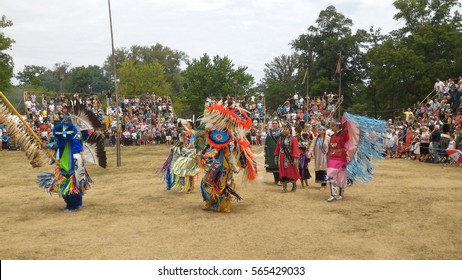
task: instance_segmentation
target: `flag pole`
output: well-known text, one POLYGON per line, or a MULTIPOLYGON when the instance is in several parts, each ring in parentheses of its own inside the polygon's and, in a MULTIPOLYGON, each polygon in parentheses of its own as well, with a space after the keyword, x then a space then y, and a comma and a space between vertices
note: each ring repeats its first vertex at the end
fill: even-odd
MULTIPOLYGON (((339 81, 339 97, 338 95, 339 101, 337 102, 340 102, 341 96, 341 78, 342 74, 341 67, 342 55, 340 51, 339 53, 338 67, 339 81)), ((338 119, 340 119, 341 113, 341 108, 339 103, 338 112, 338 119)))
POLYGON ((109 15, 110 23, 111 40, 112 46, 112 55, 114 82, 114 90, 116 102, 116 114, 115 112, 116 120, 116 151, 117 163, 117 167, 121 167, 121 158, 120 143, 121 133, 120 129, 119 110, 118 88, 117 81, 117 73, 115 57, 114 40, 113 36, 112 19, 110 0, 108 0, 109 15))
POLYGON ((306 114, 308 114, 308 105, 309 89, 309 69, 307 66, 304 77, 304 82, 306 79, 306 95, 305 102, 307 105, 305 107, 306 114))

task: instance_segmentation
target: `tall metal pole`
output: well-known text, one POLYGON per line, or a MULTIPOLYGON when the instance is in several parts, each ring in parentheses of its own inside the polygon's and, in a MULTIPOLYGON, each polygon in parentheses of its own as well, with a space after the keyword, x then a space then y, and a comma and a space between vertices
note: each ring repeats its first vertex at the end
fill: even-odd
POLYGON ((108 0, 109 13, 110 25, 111 38, 112 48, 112 60, 113 64, 114 86, 114 90, 116 102, 116 114, 115 112, 116 120, 116 127, 117 125, 116 132, 116 151, 117 163, 117 167, 121 167, 121 158, 120 143, 121 133, 120 129, 119 110, 118 95, 117 74, 114 44, 113 34, 111 9, 110 0, 108 0))

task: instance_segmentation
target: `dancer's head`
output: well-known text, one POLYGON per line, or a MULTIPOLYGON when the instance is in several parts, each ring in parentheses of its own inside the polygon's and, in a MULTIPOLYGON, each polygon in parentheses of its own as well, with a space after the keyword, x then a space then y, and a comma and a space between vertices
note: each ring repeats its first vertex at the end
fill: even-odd
POLYGON ((292 128, 289 122, 288 122, 284 125, 283 134, 287 136, 291 134, 292 130, 292 128))
POLYGON ((332 130, 334 133, 340 130, 341 126, 341 122, 339 120, 335 119, 333 119, 332 124, 332 130))
POLYGON ((272 129, 276 130, 279 129, 280 126, 279 125, 278 119, 277 121, 276 119, 272 121, 272 129))

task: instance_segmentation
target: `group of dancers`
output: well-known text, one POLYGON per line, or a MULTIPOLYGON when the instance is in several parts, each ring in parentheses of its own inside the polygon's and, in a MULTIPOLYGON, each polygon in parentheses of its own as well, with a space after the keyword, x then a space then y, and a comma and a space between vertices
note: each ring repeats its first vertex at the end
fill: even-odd
MULTIPOLYGON (((372 160, 383 158, 383 136, 386 129, 386 122, 345 113, 341 121, 334 119, 330 122, 330 134, 326 133, 326 126, 319 124, 309 146, 300 145, 290 123, 281 124, 278 119, 272 120, 265 144, 265 170, 273 174, 275 184, 282 185, 281 193, 289 192, 287 184, 291 184, 290 192, 297 191, 297 181, 300 180, 302 187, 308 186, 308 179, 312 178, 307 166, 312 158, 315 163, 315 181, 321 184, 322 191, 329 184, 330 195, 327 199, 328 202, 342 200, 345 196, 345 189, 353 182, 366 182, 372 178, 373 169, 372 160)), ((221 212, 231 212, 231 200, 242 198, 236 193, 233 175, 241 169, 251 167, 249 180, 255 177, 256 166, 248 141, 244 137, 251 125, 245 112, 231 103, 226 106, 218 104, 209 108, 201 122, 201 130, 205 135, 205 146, 193 148, 195 136, 202 134, 191 129, 192 123, 185 125, 185 136, 172 150, 162 169, 168 190, 176 186, 180 192, 193 190, 194 177, 198 177, 199 168, 203 168, 206 172, 200 184, 202 196, 205 202, 204 209, 215 209, 221 212)))
POLYGON ((325 125, 318 124, 309 147, 303 145, 299 143, 290 123, 286 122, 282 129, 279 120, 273 120, 265 144, 265 163, 266 171, 273 174, 275 184, 282 184, 282 193, 288 192, 287 184, 292 183, 291 192, 295 192, 297 188, 297 181, 300 180, 302 187, 308 186, 307 180, 311 178, 308 168, 308 163, 313 159, 315 163, 315 181, 321 184, 321 191, 329 184, 330 194, 326 201, 331 202, 344 199, 345 190, 353 181, 362 182, 369 181, 372 177, 373 167, 371 159, 383 159, 383 136, 386 129, 386 122, 345 113, 341 121, 335 119, 331 120, 330 136, 326 132, 325 125))
MULTIPOLYGON (((308 169, 308 162, 314 159, 315 179, 324 188, 329 184, 330 191, 329 202, 343 199, 349 182, 365 182, 371 179, 373 170, 372 160, 382 158, 384 149, 382 140, 386 130, 386 122, 345 113, 340 121, 334 119, 331 123, 331 135, 326 134, 326 126, 318 125, 310 146, 300 146, 289 123, 283 125, 276 119, 272 121, 265 145, 265 167, 267 172, 273 173, 275 183, 283 185, 281 192, 286 193, 290 182, 292 192, 297 191, 297 181, 301 180, 302 187, 309 185, 307 181, 311 176, 308 169)), ((183 124, 184 130, 179 136, 179 140, 172 148, 168 157, 161 169, 167 190, 176 189, 180 192, 192 192, 201 169, 206 171, 200 182, 200 189, 204 203, 203 209, 229 213, 231 209, 231 201, 242 199, 236 191, 234 176, 242 170, 246 179, 251 180, 256 179, 257 167, 250 144, 246 137, 252 126, 252 121, 243 109, 236 106, 231 100, 225 104, 215 104, 207 108, 196 129, 191 121, 183 124)), ((90 187, 92 181, 85 167, 85 162, 92 162, 106 168, 106 156, 103 143, 103 135, 98 130, 102 125, 93 113, 79 104, 73 104, 69 114, 58 124, 53 129, 54 142, 40 148, 33 146, 27 152, 32 159, 31 164, 36 165, 40 157, 36 152, 44 150, 49 154, 48 149, 56 150, 54 155, 44 158, 51 158, 56 167, 54 172, 43 172, 37 176, 39 186, 62 197, 66 203, 65 212, 72 212, 82 208, 82 196, 90 187)), ((7 118, 6 107, 0 107, 0 122, 10 122, 9 128, 14 128, 15 120, 7 118)), ((29 145, 35 140, 31 135, 19 136, 29 145)))
POLYGON ((199 170, 204 169, 205 173, 200 183, 201 194, 205 204, 202 209, 229 213, 231 209, 231 201, 242 199, 236 191, 236 184, 234 178, 234 174, 244 171, 246 179, 251 180, 255 179, 257 171, 253 153, 249 142, 246 138, 246 134, 250 131, 252 124, 251 120, 243 109, 235 106, 231 101, 226 104, 216 104, 207 108, 199 127, 195 130, 192 122, 188 122, 184 126, 185 131, 181 133, 180 141, 172 148, 168 158, 162 166, 161 171, 167 186, 166 190, 176 189, 181 192, 194 190, 194 178, 198 176, 199 170))

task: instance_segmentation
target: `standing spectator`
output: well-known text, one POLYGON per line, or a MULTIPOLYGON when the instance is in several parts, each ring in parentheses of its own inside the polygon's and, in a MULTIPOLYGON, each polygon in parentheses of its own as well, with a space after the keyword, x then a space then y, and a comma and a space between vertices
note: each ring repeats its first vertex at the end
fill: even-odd
POLYGON ((25 105, 29 120, 30 119, 32 119, 32 102, 30 98, 26 98, 28 99, 26 100, 25 105))
POLYGON ((7 150, 8 148, 8 142, 10 137, 9 136, 5 128, 3 129, 2 144, 2 149, 7 150))
POLYGON ((439 162, 439 151, 440 147, 441 135, 440 127, 439 125, 435 125, 433 130, 431 134, 431 139, 433 151, 433 162, 434 164, 438 164, 439 162))
POLYGON ((130 144, 131 134, 127 127, 123 133, 123 145, 125 146, 129 146, 130 144))
POLYGON ((462 125, 460 124, 456 126, 455 133, 454 132, 455 137, 456 149, 461 150, 462 150, 462 125))
POLYGON ((250 131, 251 140, 251 144, 254 145, 256 145, 256 131, 255 126, 253 126, 250 131))
POLYGON ((155 138, 156 144, 161 144, 161 134, 158 128, 157 130, 156 128, 155 133, 155 138))
POLYGON ((387 133, 385 135, 385 141, 384 145, 386 149, 387 158, 392 158, 394 153, 395 139, 395 133, 394 129, 389 129, 387 133))
POLYGON ((423 163, 424 162, 429 158, 429 150, 430 136, 431 136, 428 130, 428 127, 424 126, 421 129, 422 131, 420 139, 420 155, 421 155, 420 159, 423 163))
POLYGON ((414 118, 414 115, 410 108, 408 108, 407 111, 403 112, 404 118, 405 121, 408 122, 413 118, 414 118))
POLYGON ((165 135, 166 133, 166 144, 171 145, 172 143, 172 130, 169 126, 169 128, 167 128, 165 135))
POLYGON ((439 77, 438 80, 437 78, 434 86, 434 89, 438 98, 442 98, 442 97, 444 93, 444 82, 440 81, 439 77))
POLYGON ((420 131, 418 130, 415 131, 415 136, 412 143, 412 147, 415 158, 415 160, 421 161, 420 160, 420 131))
POLYGON ((106 92, 108 106, 112 106, 112 93, 111 91, 107 91, 107 94, 106 92))
POLYGON ((451 101, 451 109, 455 112, 457 111, 460 105, 460 101, 461 93, 458 89, 458 88, 457 84, 454 84, 451 89, 450 91, 451 101))
POLYGON ((406 133, 405 140, 405 144, 406 160, 410 160, 411 156, 412 149, 412 143, 415 135, 414 134, 413 128, 410 126, 409 126, 406 133))

